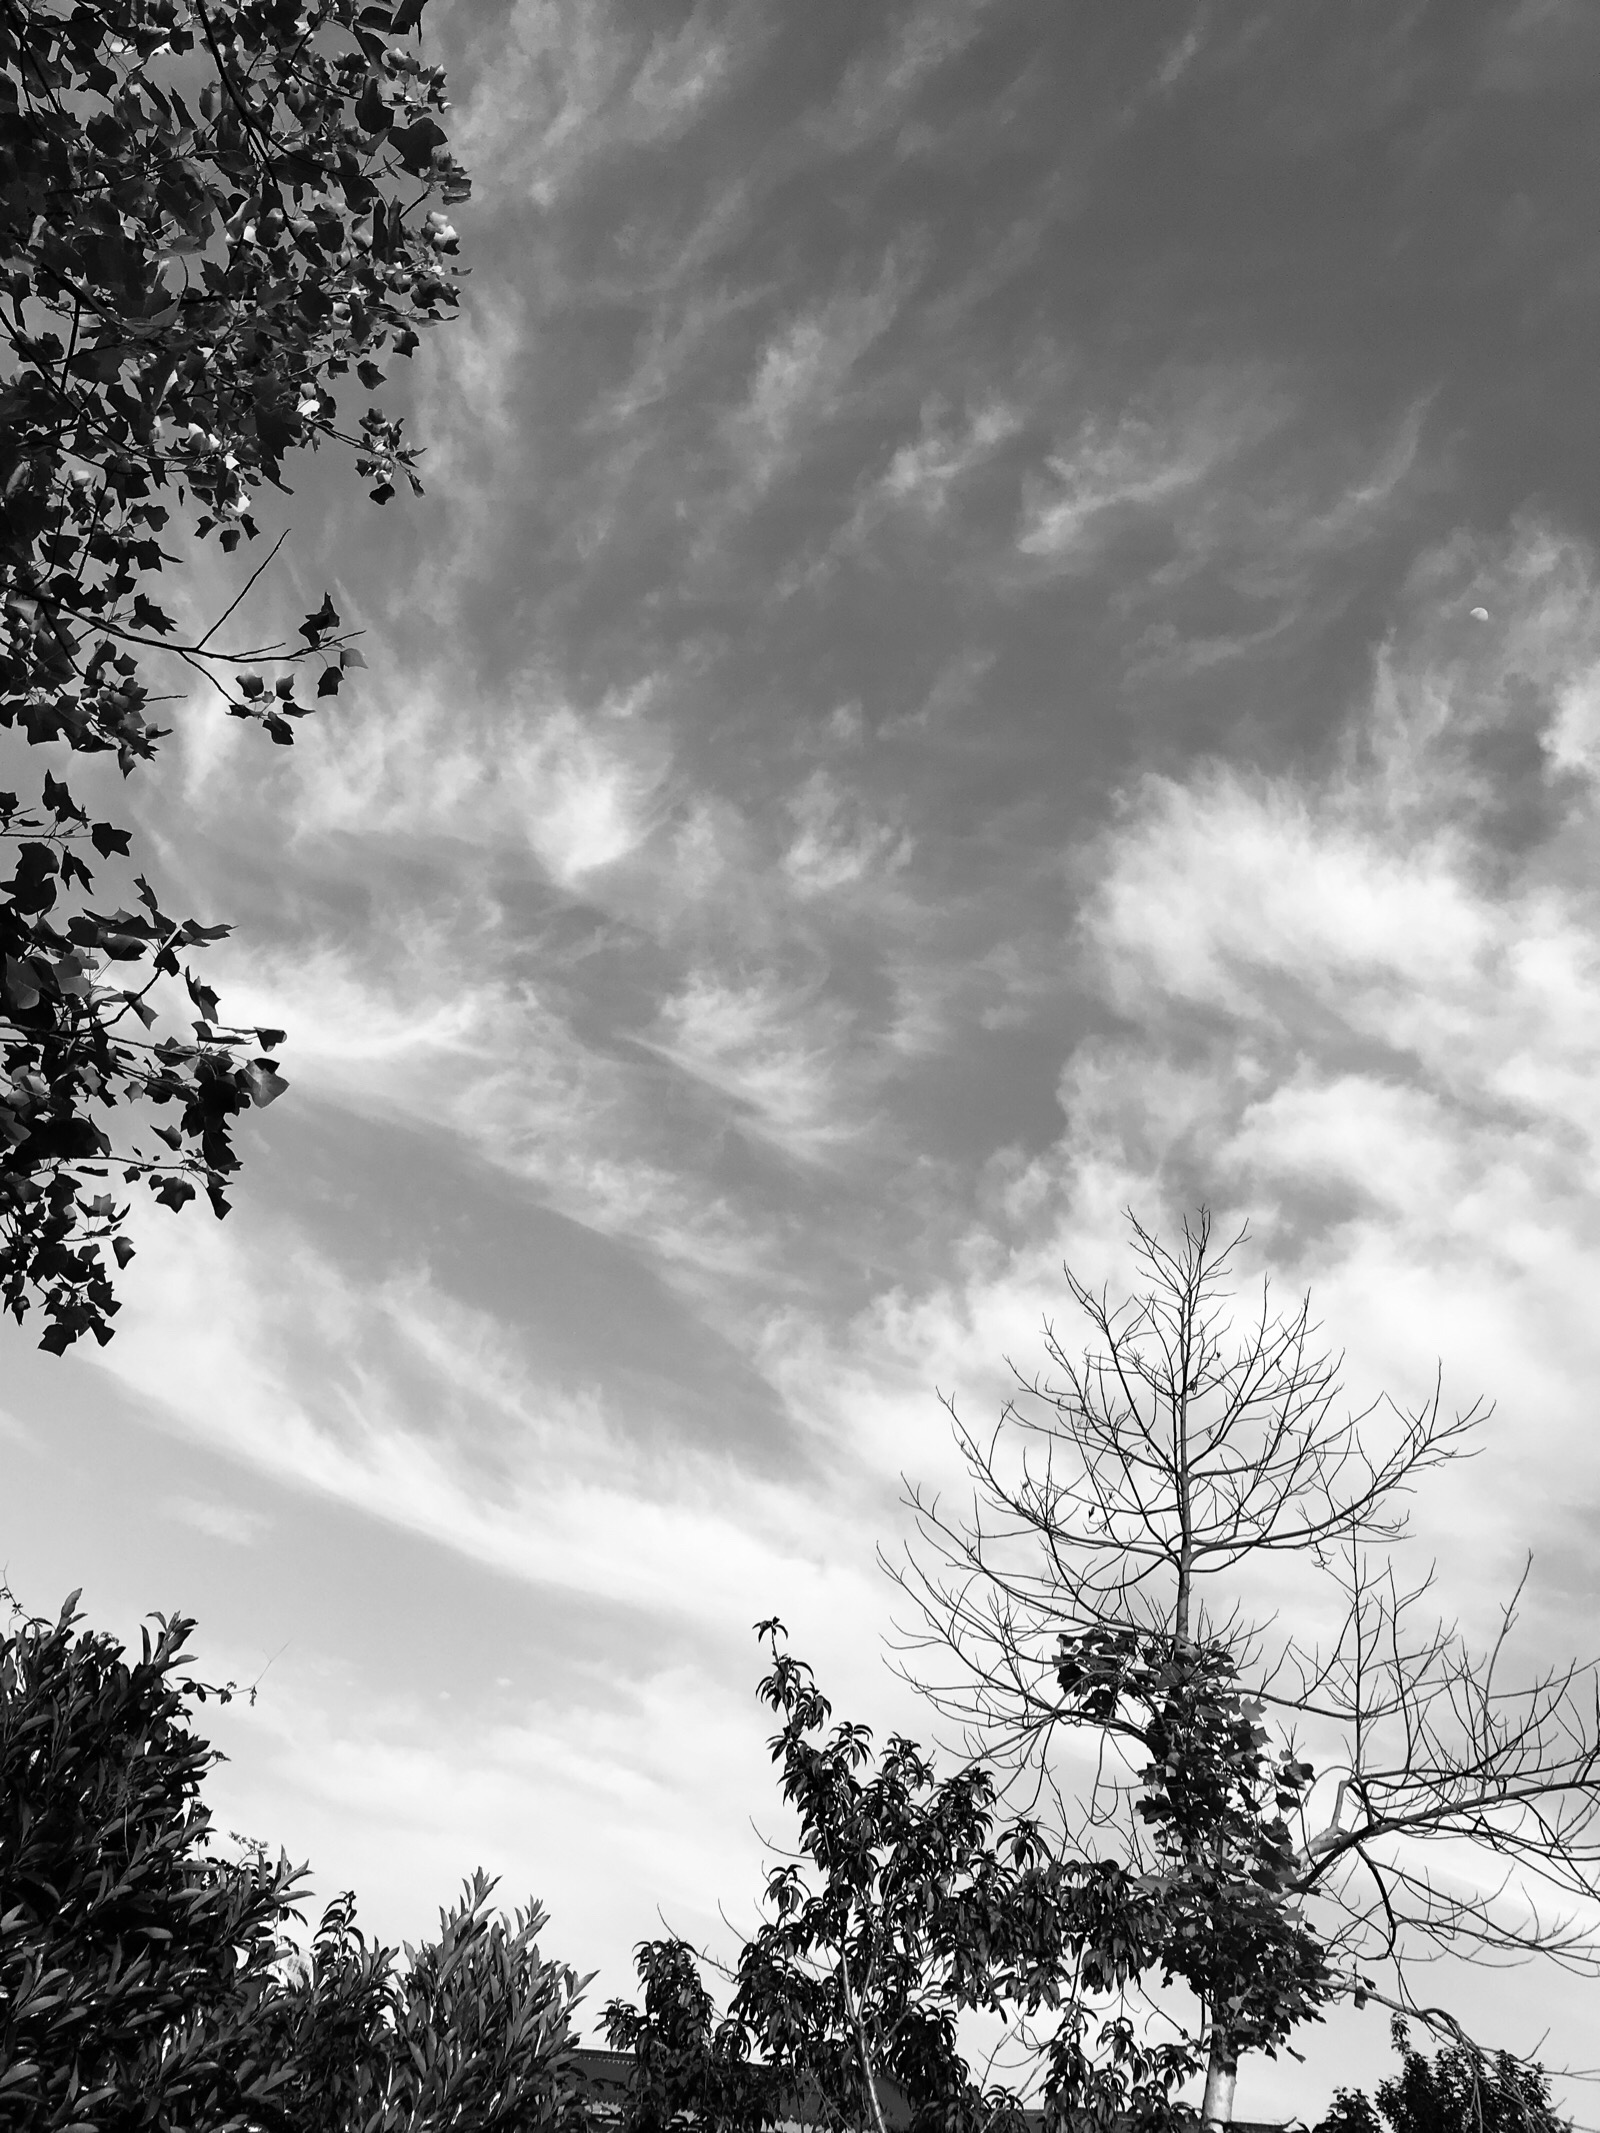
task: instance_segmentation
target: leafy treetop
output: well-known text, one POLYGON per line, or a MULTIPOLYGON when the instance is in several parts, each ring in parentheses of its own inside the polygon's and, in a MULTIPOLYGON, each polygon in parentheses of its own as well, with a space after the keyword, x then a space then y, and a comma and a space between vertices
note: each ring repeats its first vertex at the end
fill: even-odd
POLYGON ((1375 2092, 1377 2109, 1363 2091, 1340 2088, 1315 2133, 1382 2133, 1385 2121, 1391 2133, 1571 2133, 1571 2122, 1560 2117, 1551 2098, 1549 2079, 1543 2067, 1502 2051, 1489 2055, 1463 2041, 1446 2044, 1431 2060, 1414 2048, 1406 2021, 1396 2014, 1391 2025, 1394 2044, 1402 2059, 1401 2072, 1381 2082, 1375 2092))
POLYGON ((771 1654, 758 1694, 780 1720, 770 1744, 783 1795, 799 1818, 799 1849, 767 1875, 764 1919, 735 1962, 727 2016, 718 2021, 691 1948, 679 1940, 645 1943, 637 1952, 644 2007, 612 2001, 604 2012, 610 2043, 635 2055, 626 2133, 665 2133, 700 2124, 711 2133, 752 2133, 804 2104, 808 2120, 835 2129, 885 2133, 884 2084, 902 2095, 919 2133, 1019 2133, 1025 2120, 1019 2095, 975 2079, 959 2046, 958 2020, 971 2009, 1000 2015, 1015 2028, 1049 2028, 1036 2053, 1046 2120, 1054 2128, 1193 2125, 1194 2115, 1176 2094, 1202 2063, 1187 2046, 1145 2043, 1117 2002, 1168 1943, 1167 1913, 1159 1891, 1139 1885, 1117 1863, 1055 1859, 1026 1820, 997 1833, 992 1776, 975 1763, 941 1779, 915 1742, 893 1735, 877 1750, 866 1726, 833 1718, 808 1666, 786 1649, 778 1622, 758 1625, 771 1654), (1098 2051, 1086 2038, 1098 2019, 1098 2051))

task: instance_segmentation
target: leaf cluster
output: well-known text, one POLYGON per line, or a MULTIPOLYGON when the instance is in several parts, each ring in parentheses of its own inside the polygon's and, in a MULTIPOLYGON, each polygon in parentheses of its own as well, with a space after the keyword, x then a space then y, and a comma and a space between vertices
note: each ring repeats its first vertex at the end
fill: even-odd
POLYGON ((1315 1772, 1291 1747, 1274 1746, 1263 1720, 1267 1707, 1239 1683, 1237 1655, 1223 1642, 1195 1643, 1124 1626, 1061 1636, 1057 1674, 1066 1715, 1140 1743, 1146 1755, 1135 1813, 1149 1832, 1154 1864, 1138 1881, 1160 1903, 1159 1960, 1166 1980, 1181 1979, 1199 1997, 1237 2049, 1274 2051, 1339 1989, 1322 1942, 1304 1923, 1298 1896, 1304 1862, 1291 1827, 1315 1772))
POLYGON ((1431 2060, 1413 2047, 1405 2021, 1397 2016, 1392 2023, 1393 2040, 1402 2060, 1401 2072, 1376 2086, 1375 2102, 1359 2089, 1337 2088, 1331 2107, 1316 2127, 1316 2133, 1381 2133, 1385 2122, 1391 2133, 1570 2133, 1570 2122, 1557 2115, 1544 2068, 1501 2051, 1491 2057, 1460 2043, 1447 2044, 1431 2060))
MULTIPOLYGON (((412 51, 422 0, 0 0, 0 722, 35 743, 114 757, 125 775, 157 747, 148 662, 217 684, 233 713, 288 744, 296 721, 363 663, 327 597, 300 627, 301 644, 224 649, 216 635, 265 567, 209 629, 187 635, 152 595, 177 533, 230 550, 257 534, 252 498, 296 450, 341 442, 380 504, 415 477, 415 453, 378 401, 341 413, 348 380, 375 396, 389 358, 457 306, 456 235, 445 210, 469 191, 445 137, 443 74, 412 51)), ((0 1302, 19 1319, 36 1303, 47 1318, 46 1346, 109 1336, 115 1301, 102 1247, 120 1238, 124 1211, 97 1187, 117 1106, 175 1105, 161 1142, 119 1156, 123 1184, 145 1180, 169 1207, 205 1191, 219 1214, 233 1160, 230 1120, 282 1086, 264 1040, 222 1022, 210 991, 182 972, 199 1019, 185 1035, 148 1036, 180 953, 228 930, 87 904, 98 861, 127 852, 127 833, 97 820, 50 776, 37 805, 0 794, 0 840, 15 844, 15 869, 0 893, 0 1302)))
POLYGON ((632 2057, 623 2116, 627 2133, 760 2133, 784 2115, 784 2085, 778 2069, 753 2061, 750 2035, 743 2022, 718 2016, 692 1948, 671 1938, 641 1943, 634 1953, 642 1994, 641 2007, 613 1999, 603 2014, 608 2044, 632 2057))

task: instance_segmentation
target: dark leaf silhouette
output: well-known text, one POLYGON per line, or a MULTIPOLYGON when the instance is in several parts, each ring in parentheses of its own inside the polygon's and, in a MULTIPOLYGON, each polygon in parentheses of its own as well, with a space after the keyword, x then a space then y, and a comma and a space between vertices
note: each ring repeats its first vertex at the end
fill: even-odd
POLYGON ((110 1636, 79 1630, 74 1593, 55 1622, 20 1618, 0 1633, 0 2119, 11 2133, 64 2133, 68 2127, 236 2128, 236 2133, 410 2133, 434 2125, 468 2133, 579 2133, 571 2019, 581 1981, 539 1953, 544 1916, 534 1905, 508 1921, 489 1912, 494 1883, 475 1872, 432 1940, 398 1955, 362 1934, 349 1893, 328 1904, 307 1951, 293 1937, 306 1871, 251 1845, 234 1858, 215 1844, 201 1785, 219 1755, 194 1729, 195 1707, 239 1692, 186 1676, 188 1618, 155 1616, 132 1660, 110 1636))
MULTIPOLYGON (((191 643, 151 595, 155 579, 182 566, 178 544, 215 539, 225 553, 257 538, 252 499, 263 482, 282 489, 289 454, 330 442, 353 452, 357 476, 381 499, 415 474, 400 426, 375 407, 347 418, 338 403, 352 369, 369 393, 382 383, 381 355, 414 350, 418 331, 456 307, 456 238, 445 211, 470 190, 442 129, 444 77, 407 45, 423 7, 315 0, 294 8, 269 0, 39 0, 0 9, 0 319, 10 355, 0 394, 0 723, 21 742, 114 757, 125 775, 150 758, 163 735, 154 704, 203 676, 278 746, 293 743, 296 721, 359 664, 330 596, 299 627, 300 644, 232 649, 224 627, 273 557, 263 556, 219 621, 191 643), (298 702, 294 669, 312 666, 298 702)), ((37 804, 0 792, 0 1051, 0 1305, 19 1320, 36 1307, 56 1351, 87 1333, 106 1339, 114 1306, 106 1256, 122 1216, 91 1216, 80 1192, 85 1162, 107 1154, 174 1208, 202 1191, 220 1213, 236 1158, 232 1121, 283 1088, 206 988, 203 1029, 160 1035, 180 951, 222 937, 227 928, 166 914, 144 889, 147 918, 101 921, 87 908, 98 862, 129 857, 128 831, 93 822, 52 770, 37 804)))

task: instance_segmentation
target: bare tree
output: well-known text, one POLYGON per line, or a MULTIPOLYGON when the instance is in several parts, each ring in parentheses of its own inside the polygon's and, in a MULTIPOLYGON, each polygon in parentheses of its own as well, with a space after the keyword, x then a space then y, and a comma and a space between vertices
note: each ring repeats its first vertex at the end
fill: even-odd
POLYGON ((1332 1998, 1373 1999, 1460 2039, 1459 2024, 1415 1998, 1408 1973, 1417 1960, 1450 1951, 1503 1962, 1541 1955, 1600 1976, 1600 1703, 1593 1663, 1516 1672, 1510 1643, 1526 1570, 1485 1647, 1432 1613, 1433 1568, 1407 1583, 1396 1566, 1413 1490, 1429 1472, 1473 1451, 1486 1408, 1450 1414, 1435 1395, 1413 1412, 1384 1399, 1357 1413, 1341 1405, 1341 1358, 1320 1351, 1308 1301, 1275 1316, 1267 1288, 1242 1324, 1232 1310, 1229 1263, 1245 1232, 1220 1245, 1204 1210, 1171 1248, 1129 1216, 1145 1287, 1121 1304, 1066 1275, 1093 1338, 1078 1356, 1046 1325, 1050 1373, 1019 1383, 995 1430, 979 1436, 949 1407, 973 1492, 960 1513, 908 1483, 921 1540, 887 1568, 916 1608, 905 1630, 909 1678, 961 1729, 969 1750, 999 1760, 1026 1812, 1051 1811, 1063 1843, 1110 1845, 1169 1899, 1170 1937, 1151 1960, 1198 1995, 1208 2070, 1202 2118, 1229 2121, 1240 2053, 1275 2049, 1332 1998), (1063 1734, 1087 1730, 1097 1750, 1093 1778, 1076 1788, 1062 1762, 1063 1734), (1286 1584, 1296 1626, 1320 1593, 1330 1631, 1318 1640, 1279 1617, 1286 1584))

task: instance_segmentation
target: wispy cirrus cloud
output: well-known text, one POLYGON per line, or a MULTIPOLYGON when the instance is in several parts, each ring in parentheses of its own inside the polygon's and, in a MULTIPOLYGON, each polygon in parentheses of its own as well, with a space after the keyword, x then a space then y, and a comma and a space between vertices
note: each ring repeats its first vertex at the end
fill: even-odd
POLYGON ((894 821, 877 818, 853 795, 842 789, 824 767, 813 771, 788 802, 797 833, 783 858, 784 871, 803 896, 823 894, 896 872, 906 866, 912 856, 913 839, 894 821))
MULTIPOLYGON (((632 854, 653 833, 658 796, 671 773, 671 733, 649 717, 648 686, 575 705, 555 677, 534 672, 511 676, 486 698, 447 664, 406 673, 385 660, 350 691, 343 715, 307 730, 294 754, 271 771, 291 805, 296 837, 309 846, 352 837, 368 848, 437 838, 502 849, 523 846, 562 890, 632 854)), ((215 714, 186 732, 185 753, 190 795, 224 807, 262 784, 254 752, 237 724, 215 714)))
POLYGON ((733 983, 708 971, 696 971, 683 989, 663 1001, 659 1019, 660 1035, 649 1040, 662 1057, 731 1101, 731 1120, 742 1120, 790 1156, 816 1158, 859 1136, 864 1121, 847 1115, 840 1088, 848 1047, 849 1024, 841 1008, 822 1005, 806 985, 791 987, 767 977, 733 983))
POLYGON ((1196 410, 1173 429, 1127 413, 1108 428, 1091 419, 1060 451, 1049 456, 1043 472, 1025 486, 1022 521, 1017 537, 1017 550, 1056 569, 1070 569, 1087 558, 1115 531, 1114 514, 1171 505, 1249 441, 1259 417, 1253 414, 1242 437, 1229 424, 1209 422, 1196 410))
MULTIPOLYGON (((113 1378, 153 1403, 168 1425, 224 1444, 247 1466, 343 1503, 514 1577, 626 1608, 648 1606, 686 1544, 704 1572, 680 1591, 684 1619, 719 1623, 738 1616, 763 1580, 785 1579, 784 1489, 754 1458, 731 1462, 723 1449, 694 1449, 679 1436, 651 1440, 648 1414, 609 1415, 599 1384, 541 1384, 534 1353, 483 1310, 440 1292, 416 1263, 374 1283, 355 1279, 291 1234, 270 1240, 271 1288, 261 1283, 255 1253, 218 1228, 184 1233, 151 1225, 141 1238, 140 1323, 107 1359, 113 1378), (173 1337, 180 1327, 182 1365, 173 1369, 173 1337)), ((192 1507, 175 1515, 211 1518, 206 1530, 237 1540, 245 1534, 192 1507)))
POLYGON ((1387 440, 1336 457, 1306 431, 1305 412, 1284 380, 1240 374, 1164 380, 1148 404, 1088 419, 1024 481, 1016 548, 1043 569, 1089 570, 1108 543, 1148 522, 1160 523, 1172 545, 1154 573, 1157 585, 1172 586, 1202 567, 1221 570, 1247 592, 1270 593, 1301 584, 1312 561, 1369 536, 1417 462, 1424 407, 1407 410, 1387 440))
POLYGON ((754 4, 725 9, 697 6, 670 32, 625 21, 615 10, 591 8, 568 0, 521 0, 498 15, 484 39, 493 57, 478 73, 479 86, 457 123, 471 165, 492 188, 522 191, 538 208, 551 209, 592 164, 609 156, 670 145, 704 117, 741 71, 760 59, 767 10, 754 4))
POLYGON ((1499 92, 1526 95, 1550 90, 1572 80, 1574 70, 1592 66, 1600 51, 1593 15, 1576 0, 1518 0, 1518 4, 1495 18, 1484 33, 1481 50, 1483 85, 1499 92))
MULTIPOLYGON (((370 664, 284 751, 195 702, 156 771, 125 788, 162 894, 240 929, 207 956, 227 1011, 287 1029, 288 1096, 245 1124, 246 1171, 227 1225, 143 1213, 118 1342, 62 1379, 130 1432, 125 1465, 61 1451, 19 1395, 15 1498, 98 1508, 96 1553, 162 1593, 169 1557, 268 1654, 301 1622, 283 1679, 287 1729, 252 1773, 255 1827, 333 1861, 413 1935, 487 1830, 519 1881, 564 1889, 616 1991, 657 1896, 752 1886, 726 1835, 766 1784, 757 1728, 739 1765, 753 1619, 781 1608, 844 1710, 930 1730, 879 1678, 874 1543, 894 1544, 899 1474, 949 1476, 937 1386, 983 1413, 1061 1302, 1060 1261, 1117 1279, 1124 1204, 1166 1223, 1200 1197, 1257 1221, 1257 1266, 1314 1286, 1358 1384, 1499 1392, 1515 1422, 1431 1513, 1445 1571, 1533 1542, 1551 1571, 1530 1616, 1553 1651, 1594 1609, 1585 1387, 1594 1375, 1597 677, 1592 313, 1581 7, 1189 5, 1168 16, 902 0, 880 9, 433 0, 475 199, 462 207, 465 316, 398 366, 429 491, 375 512, 323 453, 296 474, 295 536, 239 616, 256 641, 287 635, 328 584, 370 664)), ((1341 2032, 1323 2084, 1240 2100, 1256 2116, 1300 2114, 1383 2052, 1341 2032)), ((232 597, 226 570, 207 564, 194 613, 232 597)), ((1511 2042, 1532 2002, 1494 2012, 1511 2042)))
POLYGON ((736 498, 745 503, 758 499, 819 429, 839 416, 858 363, 887 330, 905 302, 918 268, 914 249, 896 247, 882 261, 876 278, 864 287, 841 290, 827 302, 785 322, 761 351, 744 397, 723 419, 724 436, 737 473, 736 498))
POLYGON ((250 1547, 270 1528, 271 1522, 267 1516, 243 1504, 181 1494, 170 1499, 169 1514, 207 1536, 233 1546, 250 1547))
POLYGON ((899 447, 874 492, 884 504, 914 508, 932 518, 946 510, 954 485, 990 459, 997 449, 1015 436, 1023 424, 1016 410, 998 401, 978 407, 962 425, 951 425, 924 415, 922 432, 916 442, 899 447))
POLYGON ((822 150, 831 156, 855 151, 900 124, 933 75, 963 53, 986 26, 993 11, 993 0, 919 0, 919 4, 904 8, 868 49, 851 60, 829 101, 810 118, 807 131, 822 150))

